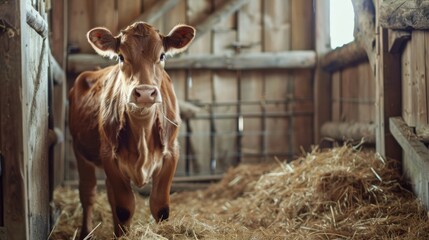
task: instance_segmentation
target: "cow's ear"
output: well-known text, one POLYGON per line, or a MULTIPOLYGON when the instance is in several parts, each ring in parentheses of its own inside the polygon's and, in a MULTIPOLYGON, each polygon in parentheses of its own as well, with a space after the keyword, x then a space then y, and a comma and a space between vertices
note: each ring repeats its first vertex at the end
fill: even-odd
POLYGON ((179 24, 172 29, 168 35, 163 38, 165 51, 170 54, 172 55, 185 51, 192 41, 194 39, 196 32, 195 28, 192 27, 187 25, 181 24, 179 24))
POLYGON ((112 57, 117 55, 118 43, 117 38, 115 38, 109 30, 105 28, 98 27, 98 28, 91 29, 87 34, 87 38, 89 42, 96 52, 101 55, 104 56, 112 57))

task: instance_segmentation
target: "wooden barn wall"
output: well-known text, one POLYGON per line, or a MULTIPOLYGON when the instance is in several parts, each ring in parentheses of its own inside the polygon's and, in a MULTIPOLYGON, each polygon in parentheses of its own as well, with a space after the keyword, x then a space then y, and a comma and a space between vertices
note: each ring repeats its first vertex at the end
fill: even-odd
POLYGON ((49 232, 49 201, 48 130, 48 66, 49 48, 47 39, 44 39, 25 23, 27 9, 30 5, 44 17, 45 11, 45 1, 22 1, 8 1, 0 3, 0 16, 13 27, 6 32, 0 32, 0 47, 2 51, 0 63, 2 67, 0 74, 0 148, 2 171, 0 183, 2 183, 1 189, 0 224, 0 239, 46 239, 49 232))
MULTIPOLYGON (((414 130, 420 140, 424 141, 426 149, 428 141, 429 109, 429 31, 412 31, 411 38, 407 43, 402 53, 401 65, 402 73, 402 117, 408 127, 414 130)), ((402 168, 405 176, 410 182, 414 191, 422 200, 429 207, 429 193, 427 172, 428 166, 427 158, 420 159, 416 157, 417 155, 413 153, 413 149, 403 148, 403 164, 402 168)), ((427 156, 422 152, 422 156, 427 156)))
POLYGON ((350 66, 343 69, 333 72, 331 76, 332 80, 332 121, 337 122, 364 123, 375 123, 375 81, 370 66, 368 62, 365 62, 350 66))
MULTIPOLYGON (((180 132, 181 156, 177 171, 177 175, 185 175, 188 168, 191 175, 221 173, 231 165, 240 162, 255 162, 272 159, 276 156, 281 159, 290 159, 301 153, 300 146, 308 150, 313 142, 313 71, 309 70, 220 70, 198 70, 185 69, 168 71, 175 85, 176 93, 180 101, 187 101, 199 106, 200 110, 195 117, 184 121, 180 132), (243 115, 253 115, 253 117, 243 117, 243 115), (187 167, 185 159, 189 159, 187 167)), ((273 52, 293 50, 314 50, 314 37, 313 0, 250 0, 238 11, 216 24, 212 30, 197 38, 186 53, 191 55, 206 54, 232 54, 242 52, 273 52)), ((69 52, 94 53, 85 37, 88 30, 96 26, 105 26, 115 34, 122 28, 130 24, 136 17, 156 4, 157 0, 74 0, 68 2, 68 42, 69 52)), ((158 28, 161 33, 167 34, 173 26, 179 23, 185 23, 196 26, 229 1, 223 0, 182 0, 163 17, 151 24, 158 28)), ((73 153, 70 148, 70 138, 68 138, 68 176, 73 180, 76 176, 73 153)))

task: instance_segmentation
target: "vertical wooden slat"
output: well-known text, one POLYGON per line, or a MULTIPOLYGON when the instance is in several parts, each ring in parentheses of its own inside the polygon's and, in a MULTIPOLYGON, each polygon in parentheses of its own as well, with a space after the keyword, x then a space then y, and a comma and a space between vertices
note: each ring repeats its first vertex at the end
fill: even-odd
MULTIPOLYGON (((320 129, 323 123, 328 121, 331 119, 332 109, 331 101, 332 87, 331 77, 330 73, 323 71, 320 66, 317 66, 315 72, 314 95, 314 139, 317 144, 320 140, 320 129)), ((327 52, 330 50, 330 44, 329 13, 330 1, 326 0, 315 1, 315 9, 316 13, 315 18, 315 47, 319 60, 327 52)))
MULTIPOLYGON (((52 39, 51 50, 53 56, 59 64, 61 66, 65 65, 65 53, 66 49, 64 49, 65 44, 64 27, 65 20, 64 15, 65 8, 64 1, 54 1, 52 7, 52 19, 51 23, 52 33, 52 39)), ((65 133, 65 116, 66 94, 66 79, 60 83, 55 85, 53 91, 53 113, 54 127, 58 128, 63 133, 65 133)), ((64 159, 65 153, 64 142, 57 144, 54 148, 54 153, 51 160, 51 167, 53 176, 53 187, 55 187, 62 183, 64 179, 64 159)))
MULTIPOLYGON (((314 49, 314 25, 313 2, 312 0, 292 0, 291 3, 292 12, 291 19, 291 24, 292 28, 291 31, 292 38, 291 39, 291 50, 309 50, 314 49)), ((298 153, 301 146, 308 150, 313 141, 313 116, 305 116, 301 117, 295 117, 293 121, 294 136, 295 140, 294 149, 298 153)), ((313 98, 313 70, 295 70, 293 73, 292 78, 294 82, 294 96, 298 99, 304 99, 313 98)), ((301 109, 307 105, 312 104, 313 103, 295 104, 293 108, 296 111, 301 109)), ((313 109, 312 105, 310 108, 313 109)))
MULTIPOLYGON (((118 16, 118 30, 124 29, 124 28, 133 23, 133 20, 137 18, 140 15, 142 6, 142 1, 140 0, 115 0, 117 1, 118 9, 117 8, 118 16)), ((170 16, 175 16, 176 19, 176 15, 172 15, 170 16)))
MULTIPOLYGON (((262 5, 261 1, 251 1, 242 7, 238 13, 237 38, 239 45, 244 46, 238 50, 241 52, 260 52, 262 49, 262 5)), ((260 157, 252 157, 262 153, 262 123, 262 119, 251 119, 249 118, 244 120, 242 144, 242 154, 243 156, 241 160, 243 163, 260 161, 260 157)), ((241 100, 246 101, 262 101, 265 97, 263 92, 264 90, 263 86, 264 82, 262 71, 243 71, 241 74, 241 82, 239 91, 241 92, 241 100)), ((261 106, 255 105, 241 105, 241 113, 249 113, 262 112, 261 106)))
MULTIPOLYGON (((195 151, 194 160, 192 160, 202 168, 199 174, 208 174, 210 169, 210 127, 210 123, 205 120, 192 120, 189 125, 193 133, 190 138, 190 144, 195 151)), ((186 74, 186 93, 185 100, 190 101, 197 101, 204 102, 211 101, 213 94, 211 86, 212 75, 211 72, 203 70, 188 70, 186 74)), ((186 12, 187 22, 193 26, 195 26, 209 15, 213 11, 211 0, 187 0, 187 10, 186 12)), ((211 53, 212 49, 212 32, 210 31, 194 41, 188 52, 190 54, 211 53)), ((209 109, 204 109, 202 113, 206 115, 209 109)))
MULTIPOLYGON (((92 28, 93 27, 100 26, 105 27, 111 31, 114 35, 118 34, 118 13, 117 4, 118 4, 117 0, 92 0, 93 4, 94 4, 92 8, 93 10, 92 14, 91 14, 94 20, 92 28)), ((123 1, 122 4, 124 4, 123 1)))
POLYGON ((426 75, 425 44, 425 33, 422 31, 413 31, 412 36, 411 44, 412 44, 413 57, 412 62, 414 73, 414 77, 416 78, 416 82, 418 87, 417 92, 417 126, 416 124, 417 129, 428 124, 427 108, 426 79, 426 75))
POLYGON ((2 116, 0 119, 0 152, 3 161, 2 170, 2 190, 1 194, 4 196, 2 204, 3 214, 3 223, 6 229, 6 238, 10 240, 28 239, 29 235, 28 228, 28 210, 27 206, 28 202, 26 191, 26 182, 27 172, 26 165, 27 153, 25 136, 27 131, 25 114, 26 108, 22 107, 25 101, 26 96, 22 96, 22 91, 25 85, 27 70, 25 67, 25 40, 27 36, 25 16, 26 16, 26 6, 25 1, 8 1, 2 3, 0 10, 0 15, 3 20, 9 24, 9 34, 4 33, 0 34, 0 49, 2 49, 2 56, 0 59, 0 66, 2 66, 0 73, 0 111, 2 116))
POLYGON ((341 86, 341 71, 337 71, 332 74, 332 118, 331 116, 332 121, 341 121, 341 105, 340 98, 342 97, 341 92, 342 87, 341 86))
MULTIPOLYGON (((264 52, 269 52, 286 51, 291 49, 290 43, 291 35, 290 29, 291 23, 291 0, 269 0, 262 2, 263 14, 263 35, 262 48, 264 52), (282 38, 282 42, 277 40, 282 38)), ((269 154, 281 152, 291 153, 293 150, 293 138, 292 134, 294 130, 290 124, 290 118, 270 118, 262 117, 265 137, 262 147, 263 152, 269 154)), ((289 75, 289 71, 281 70, 264 71, 264 85, 265 92, 263 93, 266 100, 291 100, 293 96, 293 89, 291 80, 289 75)), ((273 105, 271 104, 263 107, 262 111, 271 112, 282 112, 287 110, 287 106, 292 105, 279 104, 273 105)))
POLYGON ((94 26, 93 13, 93 2, 86 0, 74 0, 68 2, 68 14, 69 18, 68 25, 68 43, 74 47, 79 48, 80 52, 85 53, 94 53, 93 49, 87 41, 86 35, 90 28, 94 26))
POLYGON ((412 55, 413 49, 412 44, 409 42, 405 47, 402 56, 402 102, 403 100, 402 109, 402 116, 405 122, 411 127, 416 127, 417 121, 417 94, 418 90, 418 86, 413 68, 413 64, 414 62, 412 58, 414 56, 412 55))
POLYGON ((364 101, 360 103, 358 109, 358 121, 367 123, 374 122, 374 112, 375 114, 374 106, 374 102, 375 96, 374 94, 375 82, 373 78, 372 71, 368 62, 364 63, 358 64, 358 69, 359 95, 358 99, 364 101))
POLYGON ((379 28, 377 38, 376 82, 376 149, 382 156, 400 159, 402 155, 400 147, 391 134, 388 127, 390 117, 400 116, 402 112, 401 107, 401 96, 398 95, 402 93, 401 88, 401 72, 400 55, 391 53, 388 52, 388 33, 387 29, 379 28))

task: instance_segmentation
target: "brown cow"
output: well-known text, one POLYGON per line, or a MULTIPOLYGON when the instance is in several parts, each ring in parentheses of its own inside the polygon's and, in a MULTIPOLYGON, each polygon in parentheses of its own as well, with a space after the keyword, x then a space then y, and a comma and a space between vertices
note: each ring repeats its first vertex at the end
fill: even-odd
POLYGON ((157 222, 169 217, 169 193, 179 154, 178 149, 177 137, 180 120, 178 106, 172 82, 164 69, 165 56, 184 51, 194 39, 195 29, 186 25, 176 25, 167 36, 161 35, 155 28, 144 22, 137 22, 123 30, 118 36, 113 36, 110 31, 104 28, 94 28, 88 32, 87 37, 90 44, 101 56, 118 57, 119 64, 96 71, 83 72, 77 78, 69 94, 70 109, 69 114, 70 131, 73 137, 73 145, 79 173, 79 189, 83 212, 83 218, 80 238, 85 237, 92 228, 92 213, 96 192, 96 167, 104 168, 106 176, 106 187, 113 216, 115 234, 120 237, 128 228, 135 209, 135 201, 131 183, 140 188, 151 180, 153 185, 150 200, 150 208, 152 215, 157 222))

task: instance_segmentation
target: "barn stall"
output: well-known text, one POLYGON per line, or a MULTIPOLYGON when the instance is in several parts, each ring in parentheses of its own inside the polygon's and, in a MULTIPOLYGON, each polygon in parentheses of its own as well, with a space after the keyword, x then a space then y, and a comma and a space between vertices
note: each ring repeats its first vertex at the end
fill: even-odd
MULTIPOLYGON (((197 28, 197 38, 187 52, 167 61, 166 68, 174 83, 183 121, 179 138, 181 154, 173 185, 172 214, 170 221, 158 225, 151 219, 146 198, 139 198, 138 211, 128 239, 144 238, 207 238, 264 239, 281 238, 304 239, 334 238, 381 239, 427 239, 428 222, 426 210, 428 203, 426 60, 427 1, 380 1, 352 0, 356 15, 355 41, 333 50, 329 47, 329 1, 277 0, 235 0, 95 1, 75 0, 71 1, 1 1, 0 41, 4 49, 1 76, 1 179, 0 238, 15 239, 45 239, 50 232, 50 239, 73 239, 80 224, 81 212, 77 191, 77 171, 66 120, 66 91, 80 72, 110 65, 116 63, 95 55, 86 39, 87 30, 97 26, 105 26, 115 34, 134 21, 147 21, 166 34, 176 23, 187 23, 197 28)), ((113 238, 111 215, 103 188, 104 173, 99 171, 100 197, 97 201, 94 236, 98 238, 113 238)))

